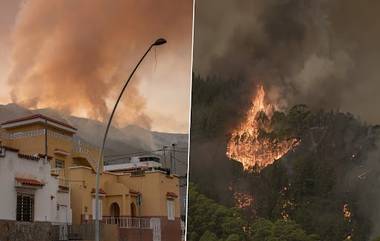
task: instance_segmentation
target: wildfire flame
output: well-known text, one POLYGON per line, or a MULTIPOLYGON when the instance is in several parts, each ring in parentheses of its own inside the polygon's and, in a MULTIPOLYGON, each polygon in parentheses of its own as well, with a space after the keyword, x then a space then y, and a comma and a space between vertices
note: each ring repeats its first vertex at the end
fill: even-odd
POLYGON ((278 140, 274 141, 264 137, 260 137, 260 130, 270 131, 270 121, 273 114, 277 109, 276 105, 266 103, 265 96, 265 91, 263 85, 259 85, 257 89, 257 94, 253 98, 251 107, 246 115, 246 119, 241 123, 239 127, 233 130, 227 146, 227 156, 242 163, 245 170, 249 170, 256 166, 259 170, 271 164, 276 160, 280 158, 284 155, 297 143, 297 139, 286 140, 282 141, 278 140))
POLYGON ((235 200, 235 206, 242 209, 251 207, 252 206, 254 201, 253 196, 249 195, 251 194, 239 192, 235 192, 233 195, 235 200))
MULTIPOLYGON (((345 221, 349 223, 351 223, 352 219, 352 213, 350 209, 349 204, 347 204, 347 203, 343 205, 343 216, 345 221)), ((352 240, 353 232, 354 234, 354 230, 352 227, 351 230, 347 235, 345 239, 346 240, 352 240)))
POLYGON ((343 213, 344 219, 348 221, 349 222, 351 222, 351 212, 348 204, 344 204, 343 209, 343 213))

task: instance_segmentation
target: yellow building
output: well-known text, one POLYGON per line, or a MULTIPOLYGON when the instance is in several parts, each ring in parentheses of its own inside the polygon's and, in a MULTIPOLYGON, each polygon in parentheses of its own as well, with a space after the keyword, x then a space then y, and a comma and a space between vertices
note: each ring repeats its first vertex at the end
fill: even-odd
MULTIPOLYGON (((77 129, 70 125, 39 114, 19 119, 12 120, 2 123, 2 145, 17 149, 23 154, 45 156, 46 152, 52 167, 52 175, 59 177, 61 185, 70 189, 73 225, 94 220, 95 206, 95 168, 99 155, 99 150, 75 136, 77 129)), ((115 223, 119 225, 121 233, 131 238, 137 229, 145 229, 152 234, 152 239, 147 236, 144 240, 179 240, 181 231, 180 222, 179 182, 178 176, 170 175, 163 171, 157 170, 144 171, 136 170, 132 172, 102 172, 100 182, 100 202, 101 208, 100 217, 104 223, 115 223)))
POLYGON ((31 155, 46 155, 52 158, 51 165, 53 170, 64 179, 68 178, 69 167, 81 165, 82 166, 95 167, 96 159, 99 156, 97 148, 93 147, 74 137, 77 129, 67 124, 45 116, 38 114, 4 122, 1 126, 3 130, 2 137, 4 145, 20 150, 20 153, 31 155))

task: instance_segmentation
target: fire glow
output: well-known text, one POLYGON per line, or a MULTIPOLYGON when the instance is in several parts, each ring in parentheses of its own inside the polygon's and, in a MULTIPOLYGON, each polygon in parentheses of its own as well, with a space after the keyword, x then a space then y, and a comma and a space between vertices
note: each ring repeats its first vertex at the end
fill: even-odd
POLYGON ((239 192, 235 192, 233 195, 235 200, 235 206, 242 209, 252 207, 253 203, 253 198, 250 194, 246 193, 239 192))
POLYGON ((274 111, 278 109, 275 105, 266 102, 265 95, 265 91, 263 85, 258 85, 256 96, 253 97, 251 107, 247 113, 245 120, 241 123, 239 127, 233 130, 230 138, 227 144, 227 156, 242 163, 245 170, 249 170, 255 167, 260 170, 268 165, 272 164, 276 160, 280 158, 284 155, 297 143, 297 139, 283 140, 284 141, 276 140, 271 140, 264 137, 260 137, 260 130, 264 130, 267 132, 271 132, 270 121, 274 111), (265 118, 261 118, 263 113, 265 118))

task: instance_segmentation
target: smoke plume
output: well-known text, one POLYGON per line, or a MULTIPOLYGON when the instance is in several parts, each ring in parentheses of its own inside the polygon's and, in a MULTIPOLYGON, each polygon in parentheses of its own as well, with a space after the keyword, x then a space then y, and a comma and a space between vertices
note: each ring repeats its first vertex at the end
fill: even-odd
POLYGON ((21 5, 13 31, 12 40, 12 66, 8 81, 12 91, 11 96, 13 101, 29 108, 38 108, 51 107, 67 113, 90 117, 95 119, 102 120, 106 117, 118 94, 125 80, 138 60, 150 44, 158 37, 165 37, 170 42, 164 47, 153 51, 147 60, 148 64, 142 66, 129 87, 116 120, 120 123, 135 123, 148 128, 152 119, 145 112, 146 101, 138 90, 139 80, 152 77, 154 71, 155 61, 161 61, 160 55, 166 58, 176 58, 180 64, 187 64, 181 58, 189 56, 191 48, 191 25, 192 3, 188 0, 173 1, 169 0, 159 1, 128 1, 82 0, 52 1, 34 0, 24 1, 21 5))
MULTIPOLYGON (((194 57, 195 71, 203 75, 218 75, 235 78, 243 78, 252 82, 263 81, 267 89, 273 92, 274 101, 285 100, 287 107, 300 102, 316 108, 333 108, 351 112, 371 123, 380 123, 380 113, 374 112, 380 99, 376 93, 380 86, 379 71, 376 65, 380 60, 380 52, 376 51, 380 36, 380 21, 377 21, 380 8, 380 2, 368 0, 361 1, 325 0, 308 1, 300 0, 249 0, 227 1, 208 0, 196 2, 194 57), (214 14, 208 14, 212 10, 214 14)), ((254 85, 248 91, 254 93, 254 85)))

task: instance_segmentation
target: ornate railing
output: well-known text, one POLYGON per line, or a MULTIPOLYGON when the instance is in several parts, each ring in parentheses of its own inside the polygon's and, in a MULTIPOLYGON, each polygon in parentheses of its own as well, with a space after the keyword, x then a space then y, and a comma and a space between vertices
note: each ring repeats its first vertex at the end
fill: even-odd
MULTIPOLYGON (((13 132, 7 133, 9 132, 3 132, 2 136, 4 140, 5 139, 12 140, 25 138, 32 137, 42 136, 45 135, 45 129, 34 129, 36 130, 23 131, 13 132)), ((66 135, 50 130, 47 130, 47 136, 65 140, 67 141, 71 141, 73 137, 66 135)))
POLYGON ((120 228, 139 229, 150 229, 150 218, 141 218, 125 216, 120 216, 116 217, 110 216, 103 216, 103 220, 102 221, 107 224, 117 224, 120 228))

